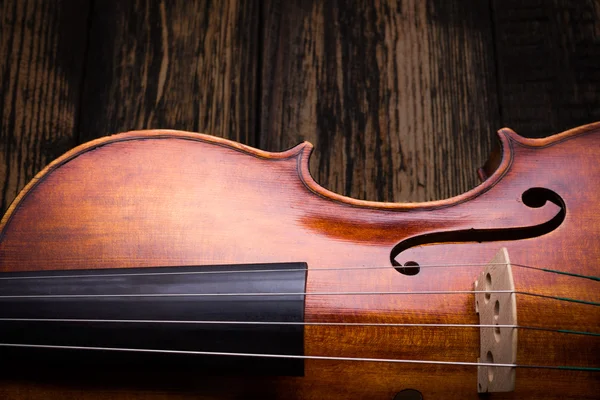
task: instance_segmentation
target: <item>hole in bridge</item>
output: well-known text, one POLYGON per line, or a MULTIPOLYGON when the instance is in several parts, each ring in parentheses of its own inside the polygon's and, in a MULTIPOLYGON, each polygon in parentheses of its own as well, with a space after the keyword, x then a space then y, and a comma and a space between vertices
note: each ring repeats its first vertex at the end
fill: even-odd
MULTIPOLYGON (((499 311, 500 305, 498 300, 496 300, 494 307, 494 318, 495 324, 498 325, 499 315, 499 311)), ((497 326, 494 329, 494 335, 496 342, 500 342, 501 338, 501 332, 500 328, 497 326)))
MULTIPOLYGON (((485 277, 485 290, 488 291, 492 290, 492 279, 490 273, 487 273, 485 277)), ((487 304, 489 301, 491 297, 491 293, 485 293, 485 303, 487 304)))
MULTIPOLYGON (((488 381, 491 382, 493 381, 494 376, 494 372, 493 368, 495 367, 489 367, 487 368, 488 372, 488 381)), ((489 351, 487 352, 486 361, 488 363, 494 363, 493 355, 491 351, 489 351)))
POLYGON ((496 342, 500 342, 501 338, 501 331, 499 327, 497 325, 494 329, 494 335, 496 342))

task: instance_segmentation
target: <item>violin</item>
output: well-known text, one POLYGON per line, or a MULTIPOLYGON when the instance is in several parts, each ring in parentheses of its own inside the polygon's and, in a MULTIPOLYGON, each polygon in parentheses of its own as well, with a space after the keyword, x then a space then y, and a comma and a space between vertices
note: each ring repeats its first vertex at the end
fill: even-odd
POLYGON ((527 139, 506 128, 497 131, 498 145, 479 172, 482 182, 475 188, 451 199, 407 204, 363 201, 336 194, 318 185, 309 174, 310 142, 275 154, 209 135, 171 130, 131 131, 101 138, 76 147, 47 166, 22 190, 0 223, 0 350, 2 362, 1 399, 241 399, 479 399, 597 399, 600 395, 600 215, 598 197, 600 186, 600 123, 593 123, 541 139, 527 139))

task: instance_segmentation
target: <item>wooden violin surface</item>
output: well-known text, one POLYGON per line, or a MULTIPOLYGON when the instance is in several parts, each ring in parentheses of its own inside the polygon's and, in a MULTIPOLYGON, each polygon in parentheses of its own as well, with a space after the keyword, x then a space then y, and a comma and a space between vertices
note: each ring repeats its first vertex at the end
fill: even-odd
MULTIPOLYGON (((506 248, 513 263, 573 274, 569 275, 515 267, 518 325, 585 332, 600 332, 600 313, 596 303, 600 302, 599 282, 579 276, 599 276, 600 210, 597 199, 600 183, 600 124, 592 124, 543 139, 525 139, 508 129, 499 130, 499 157, 480 172, 487 179, 475 189, 448 200, 405 204, 360 201, 335 194, 319 186, 307 171, 312 146, 306 142, 282 153, 270 153, 206 135, 168 130, 136 131, 106 137, 78 147, 46 167, 19 195, 0 223, 0 271, 23 271, 262 263, 307 262, 304 340, 305 371, 302 377, 189 377, 173 391, 137 383, 132 387, 110 386, 106 380, 87 387, 79 381, 9 378, 0 381, 0 398, 214 398, 391 399, 404 389, 417 389, 425 399, 477 399, 477 367, 452 362, 476 362, 479 355, 479 330, 471 327, 395 326, 389 324, 434 324, 477 325, 472 282, 502 246, 506 248), (333 357, 443 361, 450 365, 316 359, 309 357, 333 357), (317 323, 374 323, 386 326, 321 325, 317 323), (580 300, 576 302, 532 296, 527 293, 580 300), (444 290, 441 295, 418 293, 444 290), (401 269, 407 263, 420 269, 401 269)), ((517 365, 600 367, 600 344, 597 336, 519 329, 517 365)), ((490 395, 499 399, 594 399, 600 392, 599 372, 517 367, 515 391, 490 395)))

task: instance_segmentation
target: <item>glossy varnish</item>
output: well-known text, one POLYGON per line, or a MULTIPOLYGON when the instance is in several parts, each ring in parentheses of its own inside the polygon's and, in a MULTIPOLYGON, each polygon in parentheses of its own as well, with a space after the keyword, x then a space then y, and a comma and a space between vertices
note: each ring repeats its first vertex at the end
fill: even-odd
MULTIPOLYGON (((308 322, 353 322, 478 324, 473 294, 413 295, 325 295, 332 292, 469 291, 482 267, 423 268, 414 276, 403 275, 391 266, 392 251, 406 239, 429 234, 439 242, 453 232, 476 232, 437 244, 427 241, 393 254, 398 262, 414 261, 422 265, 482 264, 488 262, 501 247, 506 247, 513 263, 598 276, 600 220, 597 204, 600 169, 597 164, 600 125, 592 124, 544 139, 524 139, 507 128, 498 132, 501 148, 480 173, 486 181, 467 193, 443 201, 403 204, 359 201, 332 193, 317 185, 308 172, 308 159, 313 146, 306 142, 282 153, 270 153, 211 136, 175 131, 135 131, 100 139, 74 149, 42 171, 13 202, 0 227, 0 268, 4 271, 33 271, 41 269, 109 268, 283 262, 307 262, 308 270, 304 319, 308 322), (544 188, 559 195, 559 205, 549 202, 534 208, 527 205, 522 194, 533 188, 544 188), (518 235, 531 227, 548 225, 562 211, 566 214, 559 226, 528 235, 518 235), (386 265, 387 269, 366 269, 386 265)), ((196 378, 189 388, 207 398, 234 398, 245 397, 316 399, 389 399, 407 387, 421 391, 425 400, 477 398, 477 367, 313 360, 306 360, 304 378, 196 378)), ((306 326, 304 351, 307 356, 357 357, 477 362, 480 332, 473 328, 306 326)), ((598 367, 600 350, 597 337, 524 330, 519 332, 517 364, 598 367)), ((598 372, 518 369, 515 392, 496 395, 492 398, 595 398, 600 390, 598 372)), ((600 318, 596 306, 520 295, 516 299, 519 325, 600 332, 600 318)), ((516 290, 600 302, 597 281, 514 267, 516 290)), ((0 388, 0 394, 13 399, 24 393, 41 398, 143 398, 147 389, 84 389, 71 382, 37 384, 6 379, 0 388)), ((176 395, 163 391, 152 395, 162 398, 176 395)))

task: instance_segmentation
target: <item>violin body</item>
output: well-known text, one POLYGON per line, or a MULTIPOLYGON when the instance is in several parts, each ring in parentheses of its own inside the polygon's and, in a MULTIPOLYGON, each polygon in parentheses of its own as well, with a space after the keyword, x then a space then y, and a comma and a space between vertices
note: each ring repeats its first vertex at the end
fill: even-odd
MULTIPOLYGON (((600 211, 598 200, 600 185, 600 124, 592 124, 543 139, 525 139, 508 129, 498 131, 500 146, 480 172, 483 182, 471 191, 447 200, 405 204, 360 201, 335 194, 319 186, 307 172, 311 146, 308 142, 281 153, 270 153, 207 135, 175 131, 135 131, 102 138, 74 149, 49 165, 21 192, 0 223, 0 272, 228 265, 263 263, 306 263, 303 321, 310 324, 303 327, 303 372, 298 376, 181 376, 162 388, 159 377, 136 380, 133 385, 111 385, 109 370, 100 380, 85 385, 80 378, 46 379, 37 373, 5 376, 0 382, 0 398, 89 399, 185 398, 390 399, 407 388, 419 391, 424 399, 478 399, 476 365, 402 363, 310 358, 327 357, 478 362, 480 329, 470 327, 390 326, 395 323, 477 325, 478 321, 473 293, 417 294, 424 291, 470 291, 483 266, 505 247, 513 263, 566 272, 572 276, 525 268, 514 268, 518 325, 600 333, 600 313, 595 305, 518 294, 519 291, 599 303, 599 282, 575 275, 598 276, 600 269, 600 211), (382 323, 388 326, 319 325, 318 323, 382 323), (411 295, 395 295, 388 292, 415 292, 411 295)), ((599 337, 538 330, 518 330, 517 365, 599 367, 600 361, 599 337)), ((599 372, 517 367, 515 391, 491 394, 491 399, 594 399, 600 392, 599 372)), ((3 358, 5 370, 16 360, 3 358)))

